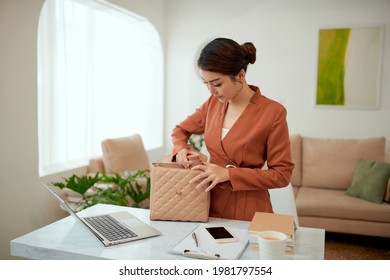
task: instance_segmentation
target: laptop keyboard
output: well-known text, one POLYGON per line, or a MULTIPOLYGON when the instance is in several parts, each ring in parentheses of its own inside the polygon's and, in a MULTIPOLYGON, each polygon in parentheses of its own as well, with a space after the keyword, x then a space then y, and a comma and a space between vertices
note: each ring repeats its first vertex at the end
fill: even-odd
POLYGON ((98 216, 83 218, 87 221, 100 233, 106 238, 110 241, 114 241, 122 239, 131 238, 137 237, 137 234, 122 225, 117 221, 109 215, 102 215, 98 216))

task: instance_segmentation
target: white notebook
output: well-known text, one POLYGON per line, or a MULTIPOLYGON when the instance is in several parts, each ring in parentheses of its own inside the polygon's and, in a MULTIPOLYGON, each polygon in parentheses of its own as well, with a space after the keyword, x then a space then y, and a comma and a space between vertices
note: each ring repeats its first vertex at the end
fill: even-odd
POLYGON ((248 229, 241 229, 228 227, 224 227, 238 240, 230 243, 216 243, 205 229, 205 227, 224 226, 222 225, 213 225, 201 224, 191 232, 180 242, 176 246, 170 250, 170 253, 179 254, 191 257, 205 259, 221 259, 230 260, 239 259, 248 244, 249 238, 248 229), (192 234, 194 231, 197 239, 198 246, 197 246, 192 234))

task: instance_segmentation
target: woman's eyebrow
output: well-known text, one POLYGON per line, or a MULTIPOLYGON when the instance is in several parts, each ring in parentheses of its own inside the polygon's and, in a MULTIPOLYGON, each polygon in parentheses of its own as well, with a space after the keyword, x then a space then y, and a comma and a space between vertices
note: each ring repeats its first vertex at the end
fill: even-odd
POLYGON ((205 83, 210 83, 220 80, 220 78, 212 79, 213 80, 205 81, 202 77, 202 79, 204 82, 205 83))

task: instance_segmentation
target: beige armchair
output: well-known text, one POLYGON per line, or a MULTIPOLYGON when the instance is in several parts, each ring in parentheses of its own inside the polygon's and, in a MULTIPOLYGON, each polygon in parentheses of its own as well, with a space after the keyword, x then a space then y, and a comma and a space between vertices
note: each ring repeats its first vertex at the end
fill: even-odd
MULTIPOLYGON (((88 166, 87 173, 93 177, 98 171, 109 175, 110 174, 118 173, 122 175, 126 172, 140 170, 150 170, 150 165, 148 156, 145 150, 141 136, 137 134, 134 134, 128 137, 115 138, 102 141, 102 157, 91 159, 88 166)), ((63 189, 64 199, 70 202, 76 202, 82 199, 80 195, 70 190, 63 189)), ((146 179, 141 178, 136 182, 142 186, 143 191, 146 189, 147 183, 146 179)), ((140 203, 142 208, 149 208, 149 198, 140 203)), ((129 197, 129 205, 134 204, 129 197)), ((107 187, 106 185, 101 187, 107 187)))
POLYGON ((88 173, 104 172, 108 174, 118 173, 122 174, 126 171, 141 170, 150 169, 150 163, 146 152, 143 143, 141 136, 138 134, 134 134, 128 137, 108 139, 102 141, 102 150, 103 154, 102 158, 91 159, 88 168, 88 173))

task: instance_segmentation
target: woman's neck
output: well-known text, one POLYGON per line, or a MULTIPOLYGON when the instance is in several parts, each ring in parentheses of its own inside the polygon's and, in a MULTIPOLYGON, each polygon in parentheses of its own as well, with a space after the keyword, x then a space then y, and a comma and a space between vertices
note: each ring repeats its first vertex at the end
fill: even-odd
POLYGON ((243 86, 243 87, 237 95, 229 101, 230 105, 238 106, 243 105, 247 105, 250 101, 253 95, 254 91, 245 83, 243 86))

